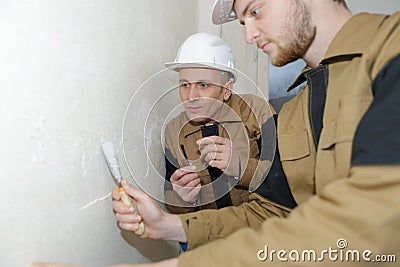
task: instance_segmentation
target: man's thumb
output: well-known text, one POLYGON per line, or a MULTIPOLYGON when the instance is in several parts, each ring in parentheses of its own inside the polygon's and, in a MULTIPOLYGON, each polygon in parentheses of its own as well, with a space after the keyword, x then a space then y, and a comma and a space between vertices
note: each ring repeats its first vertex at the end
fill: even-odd
POLYGON ((126 179, 122 179, 122 181, 121 183, 123 187, 125 192, 132 197, 136 202, 136 200, 140 200, 144 197, 143 196, 145 193, 140 190, 136 188, 126 181, 126 179))

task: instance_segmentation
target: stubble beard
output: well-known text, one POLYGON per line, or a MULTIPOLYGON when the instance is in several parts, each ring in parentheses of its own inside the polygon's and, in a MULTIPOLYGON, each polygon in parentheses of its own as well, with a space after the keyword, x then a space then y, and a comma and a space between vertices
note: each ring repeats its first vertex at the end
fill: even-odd
POLYGON ((283 66, 298 59, 303 57, 306 53, 314 40, 316 33, 316 27, 311 22, 311 15, 307 6, 300 0, 292 0, 291 7, 288 11, 287 20, 286 22, 287 32, 276 37, 274 42, 277 44, 279 51, 277 57, 271 59, 273 65, 278 66, 283 66))

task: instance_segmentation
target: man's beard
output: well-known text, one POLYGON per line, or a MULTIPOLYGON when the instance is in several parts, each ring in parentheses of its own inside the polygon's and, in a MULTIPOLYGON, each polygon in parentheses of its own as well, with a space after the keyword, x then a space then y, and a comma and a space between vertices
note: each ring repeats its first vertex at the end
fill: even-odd
POLYGON ((279 53, 276 58, 271 58, 273 66, 283 66, 298 59, 303 57, 311 45, 316 35, 316 27, 311 24, 311 16, 307 6, 300 0, 292 0, 291 8, 288 12, 286 25, 288 32, 275 38, 274 42, 278 45, 279 53))

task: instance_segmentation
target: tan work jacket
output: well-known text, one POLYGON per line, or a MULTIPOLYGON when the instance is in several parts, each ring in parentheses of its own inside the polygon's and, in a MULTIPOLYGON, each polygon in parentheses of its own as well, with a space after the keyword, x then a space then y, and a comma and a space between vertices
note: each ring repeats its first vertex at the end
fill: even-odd
MULTIPOLYGON (((266 101, 261 98, 254 95, 248 94, 241 95, 233 94, 223 107, 218 122, 219 136, 226 138, 232 141, 233 151, 240 159, 240 169, 242 173, 240 177, 231 177, 219 178, 223 184, 226 181, 228 187, 226 193, 231 189, 229 193, 232 205, 237 206, 249 200, 249 186, 254 175, 260 176, 260 173, 265 173, 270 166, 270 161, 259 162, 259 158, 260 152, 257 143, 261 138, 261 127, 272 115, 272 110, 270 110, 266 101)), ((182 147, 183 146, 188 158, 199 170, 202 187, 199 196, 199 200, 194 204, 187 203, 170 187, 166 186, 165 193, 166 206, 171 213, 184 213, 204 209, 216 209, 217 205, 215 201, 215 193, 211 184, 211 180, 206 163, 201 161, 199 147, 195 142, 202 138, 201 128, 204 124, 195 122, 189 121, 185 113, 183 112, 167 124, 165 135, 165 141, 167 153, 167 158, 171 163, 175 162, 176 168, 180 168, 189 164, 183 154, 182 147)), ((274 138, 275 133, 271 132, 270 138, 274 138)))
MULTIPOLYGON (((360 121, 366 112, 374 98, 372 92, 373 82, 381 70, 400 53, 400 12, 390 16, 363 13, 352 17, 337 34, 326 53, 325 59, 337 59, 328 65, 329 76, 323 120, 323 125, 317 150, 313 139, 308 107, 309 103, 309 90, 307 85, 294 99, 284 105, 278 117, 278 144, 281 155, 282 164, 292 192, 299 206, 291 212, 257 195, 251 195, 251 202, 239 207, 231 207, 216 211, 205 211, 181 216, 190 249, 215 239, 207 245, 182 254, 179 259, 179 266, 285 266, 290 263, 296 266, 307 266, 318 264, 329 267, 334 263, 326 257, 324 262, 308 261, 284 262, 277 259, 262 261, 256 256, 265 256, 266 246, 271 250, 297 251, 314 250, 318 252, 331 248, 340 251, 355 249, 359 251, 370 250, 374 253, 397 254, 398 262, 400 247, 400 165, 373 165, 351 166, 352 149, 355 133, 360 121), (347 247, 339 248, 338 242, 341 238, 346 241, 347 247), (341 60, 342 56, 360 55, 348 60, 341 60), (286 219, 277 218, 289 215, 286 219)), ((346 262, 337 260, 337 266, 359 264, 365 267, 367 263, 362 258, 359 262, 346 262)), ((381 266, 393 266, 389 263, 381 266)))

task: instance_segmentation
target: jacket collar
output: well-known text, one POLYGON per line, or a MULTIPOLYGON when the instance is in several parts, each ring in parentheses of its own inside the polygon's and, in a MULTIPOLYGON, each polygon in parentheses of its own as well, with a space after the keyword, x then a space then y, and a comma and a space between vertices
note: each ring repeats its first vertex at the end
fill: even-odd
MULTIPOLYGON (((242 121, 238 114, 239 107, 238 103, 240 99, 240 96, 236 94, 232 94, 229 100, 224 102, 217 123, 222 124, 227 123, 231 123, 242 122, 242 121)), ((189 121, 188 117, 187 117, 185 112, 182 112, 181 115, 183 118, 183 120, 187 122, 183 127, 181 131, 184 137, 185 137, 201 130, 201 127, 204 126, 204 123, 198 122, 189 121)))
POLYGON ((382 15, 365 13, 361 13, 351 17, 338 32, 328 48, 324 60, 330 58, 344 55, 357 54, 362 54, 366 50, 374 36, 380 25, 387 16, 388 15, 382 15))
MULTIPOLYGON (((356 57, 361 57, 375 35, 375 33, 387 15, 363 13, 359 13, 351 17, 338 32, 329 46, 324 59, 321 61, 320 65, 323 65, 350 60, 356 57)), ((307 66, 306 66, 298 77, 291 86, 288 87, 287 92, 288 92, 296 87, 306 81, 305 75, 313 69, 307 66)))

